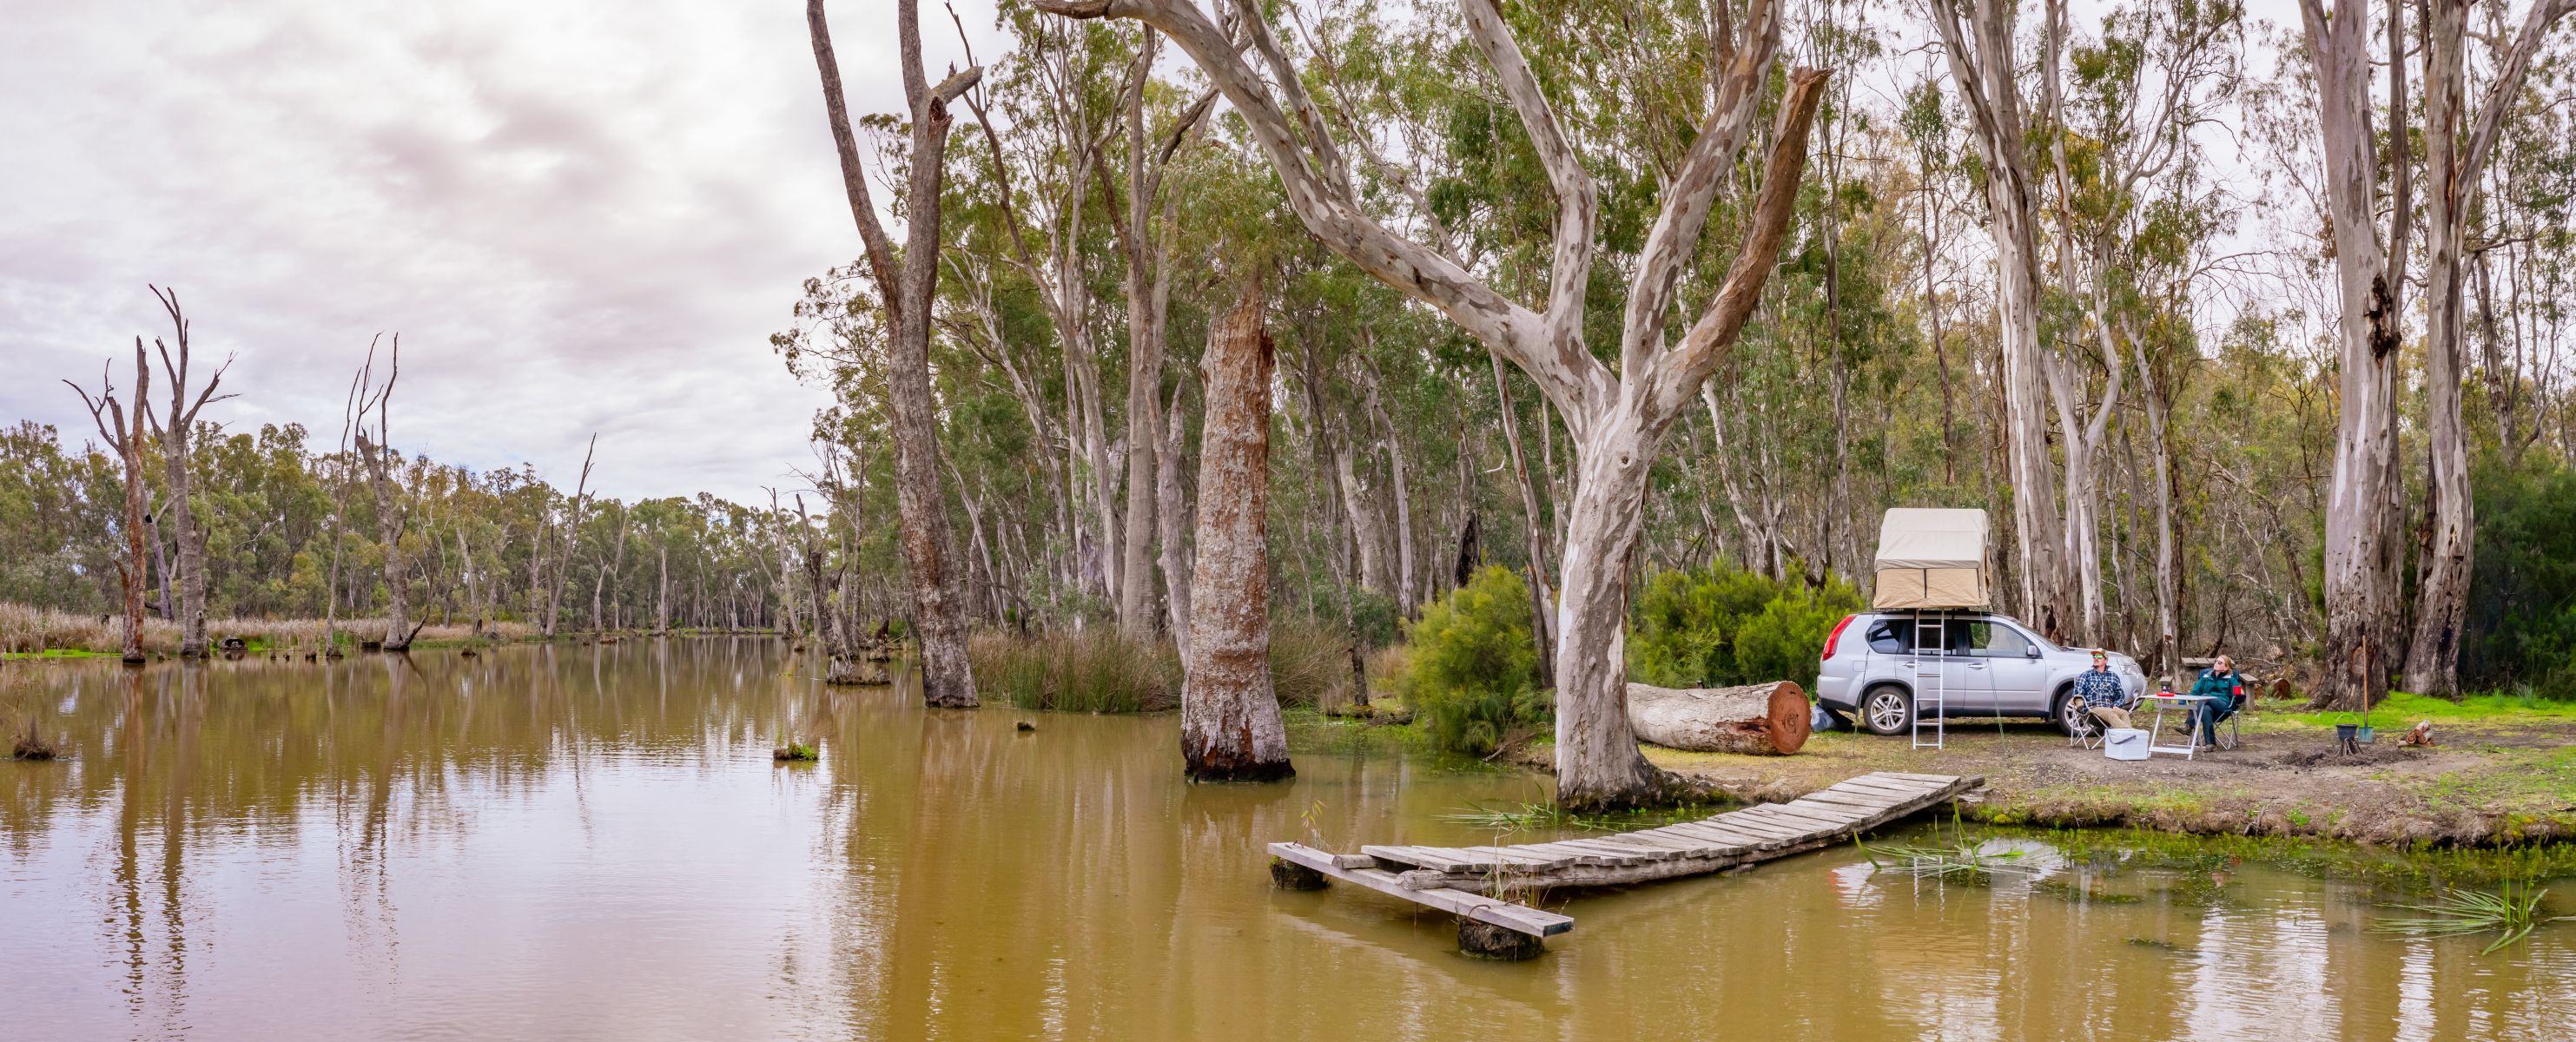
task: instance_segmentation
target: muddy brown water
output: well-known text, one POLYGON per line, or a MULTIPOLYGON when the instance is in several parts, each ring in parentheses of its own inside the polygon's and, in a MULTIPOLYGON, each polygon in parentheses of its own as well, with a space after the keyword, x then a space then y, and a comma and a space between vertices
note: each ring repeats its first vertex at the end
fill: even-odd
MULTIPOLYGON (((1533 963, 1486 964, 1455 953, 1453 921, 1348 887, 1297 894, 1269 887, 1262 843, 1309 836, 1340 850, 1366 842, 1491 843, 1492 832, 1441 819, 1457 809, 1544 797, 1532 779, 1387 754, 1301 754, 1293 785, 1195 788, 1179 781, 1175 719, 924 710, 908 688, 825 691, 773 641, 705 639, 354 658, 329 666, 249 660, 131 670, 90 662, 0 666, 0 700, 68 739, 63 761, 0 764, 0 1032, 14 1038, 1646 1039, 2564 1039, 2576 1034, 2576 923, 2544 928, 2525 945, 2481 958, 2482 941, 2373 934, 2374 895, 2362 886, 2242 866, 2213 874, 2071 865, 2029 840, 2028 872, 1970 886, 1875 872, 1849 847, 1776 862, 1753 871, 1580 896, 1559 904, 1579 925, 1533 963), (770 749, 784 732, 821 737, 821 763, 775 766, 770 749)), ((2576 914, 2576 884, 2551 909, 2576 914)))

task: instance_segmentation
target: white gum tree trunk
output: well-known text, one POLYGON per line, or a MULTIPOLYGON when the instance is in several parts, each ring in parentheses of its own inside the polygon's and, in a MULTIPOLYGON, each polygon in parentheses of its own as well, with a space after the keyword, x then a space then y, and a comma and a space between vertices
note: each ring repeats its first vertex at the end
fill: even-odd
MULTIPOLYGON (((1073 18, 1129 18, 1170 35, 1222 91, 1278 174, 1291 207, 1322 244, 1388 285, 1440 310, 1457 326, 1530 375, 1576 435, 1576 479, 1568 500, 1556 662, 1559 802, 1573 808, 1607 808, 1665 802, 1691 786, 1646 764, 1626 720, 1622 631, 1626 608, 1625 561, 1635 541, 1649 464, 1665 432, 1727 355, 1757 303, 1791 219, 1825 73, 1802 68, 1791 73, 1740 249, 1719 289, 1676 344, 1668 334, 1682 273, 1701 238, 1714 197, 1750 135, 1779 45, 1780 18, 1769 0, 1754 0, 1741 20, 1711 38, 1717 98, 1671 180, 1629 282, 1615 370, 1585 345, 1583 319, 1597 235, 1597 189, 1491 0, 1464 0, 1465 29, 1529 134, 1556 197, 1553 254, 1544 306, 1535 309, 1494 290, 1441 252, 1389 230, 1362 206, 1325 120, 1306 94, 1299 74, 1255 9, 1242 3, 1243 47, 1189 0, 1035 0, 1039 10, 1073 18)), ((1202 541, 1201 583, 1206 584, 1210 548, 1202 541)), ((1202 490, 1201 521, 1216 505, 1202 490)), ((1216 599, 1211 587, 1200 590, 1201 605, 1216 599)))
POLYGON ((2430 34, 2423 43, 2428 185, 2426 423, 2430 440, 2428 464, 2429 538, 2422 557, 2414 629, 2405 661, 2407 688, 2418 693, 2448 696, 2458 693, 2457 660, 2472 563, 2474 520, 2462 410, 2462 372, 2465 356, 2464 263, 2475 192, 2505 115, 2511 109, 2536 51, 2551 26, 2575 5, 2566 0, 2541 0, 2529 8, 2524 26, 2503 57, 2476 110, 2468 109, 2466 41, 2470 4, 2465 0, 2427 0, 2430 34))
POLYGON ((1206 350, 1207 396, 1200 471, 1197 588, 1182 699, 1182 741, 1186 773, 1193 781, 1274 781, 1294 777, 1270 670, 1269 577, 1266 534, 1271 344, 1263 326, 1263 299, 1255 283, 1211 331, 1206 350))
POLYGON ((1997 269, 1996 294, 2002 345, 2007 475, 2012 489, 2015 539, 2026 619, 2052 639, 2068 639, 2078 620, 2064 524, 2055 495, 2057 483, 2048 448, 2050 354, 2038 335, 2039 299, 2037 193, 2026 156, 2015 47, 2016 0, 1933 0, 1933 19, 1954 82, 1970 115, 1970 133, 1988 172, 1985 183, 1997 269))
POLYGON ((2402 254, 2405 188, 2401 177, 2396 215, 2399 249, 2390 251, 2376 223, 2378 163, 2371 125, 2369 30, 2366 2, 2340 0, 2330 16, 2323 0, 2301 0, 2303 25, 2317 75, 2320 132, 2341 310, 2337 325, 2341 409, 2327 497, 2323 584, 2327 620, 2323 680, 2315 696, 2318 705, 2356 710, 2380 693, 2389 653, 2381 644, 2382 593, 2384 541, 2395 459, 2395 371, 2399 343, 2396 299, 2389 257, 2402 254))

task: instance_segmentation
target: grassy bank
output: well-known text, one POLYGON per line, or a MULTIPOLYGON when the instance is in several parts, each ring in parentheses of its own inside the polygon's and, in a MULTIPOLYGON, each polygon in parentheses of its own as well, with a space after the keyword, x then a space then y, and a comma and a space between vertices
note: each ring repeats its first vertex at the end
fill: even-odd
MULTIPOLYGON (((122 652, 122 619, 80 614, 0 602, 0 655, 16 658, 53 658, 115 656, 122 652)), ((219 645, 227 639, 242 639, 251 651, 305 653, 321 649, 326 627, 322 619, 226 619, 208 619, 207 636, 219 645)), ((177 622, 146 618, 143 633, 144 649, 154 655, 174 655, 179 653, 182 633, 177 622)), ((415 646, 464 643, 473 638, 471 623, 425 625, 415 639, 415 646)), ((386 625, 382 618, 345 618, 336 624, 343 647, 353 647, 357 640, 381 638, 386 625)), ((530 639, 536 631, 517 622, 486 623, 486 638, 510 641, 530 639)))
POLYGON ((2351 721, 2350 714, 2313 714, 2291 704, 2260 706, 2246 721, 2239 749, 2205 751, 2194 760, 2160 756, 2144 762, 2110 761, 2097 750, 2072 749, 2051 727, 2030 722, 1952 722, 1945 750, 1912 750, 1906 740, 1839 731, 1820 733, 1795 757, 1750 757, 1646 749, 1649 760, 1747 799, 1784 800, 1871 770, 1983 775, 1990 783, 1982 804, 1968 808, 1970 818, 1995 824, 2055 828, 2122 828, 2198 835, 2309 838, 2383 846, 2489 847, 2576 839, 2576 714, 2555 703, 2476 697, 2457 704, 2400 696, 2372 714, 2380 739, 2355 755, 2341 755, 2332 746, 2331 724, 2351 721), (2434 748, 2396 746, 2395 733, 2424 718, 2434 720, 2434 748))

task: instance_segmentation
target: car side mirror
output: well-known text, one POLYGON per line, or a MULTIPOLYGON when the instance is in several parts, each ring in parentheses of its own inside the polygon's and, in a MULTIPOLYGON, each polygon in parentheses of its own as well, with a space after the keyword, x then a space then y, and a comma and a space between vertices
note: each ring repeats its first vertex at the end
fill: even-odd
POLYGON ((2033 645, 2025 647, 2025 658, 2037 659, 2041 657, 2041 651, 2037 646, 2033 645))

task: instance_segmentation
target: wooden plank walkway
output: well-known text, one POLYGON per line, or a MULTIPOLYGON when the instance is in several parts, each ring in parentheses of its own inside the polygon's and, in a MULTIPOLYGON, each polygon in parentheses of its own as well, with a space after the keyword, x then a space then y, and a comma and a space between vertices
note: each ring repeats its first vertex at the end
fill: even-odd
POLYGON ((1269 844, 1271 855, 1330 879, 1338 879, 1538 939, 1568 932, 1572 918, 1489 895, 1561 888, 1621 885, 1707 873, 1811 850, 1844 840, 1953 799, 1983 784, 1983 778, 1875 771, 1783 804, 1756 805, 1691 822, 1531 845, 1462 847, 1365 845, 1358 854, 1337 854, 1290 842, 1269 844))

